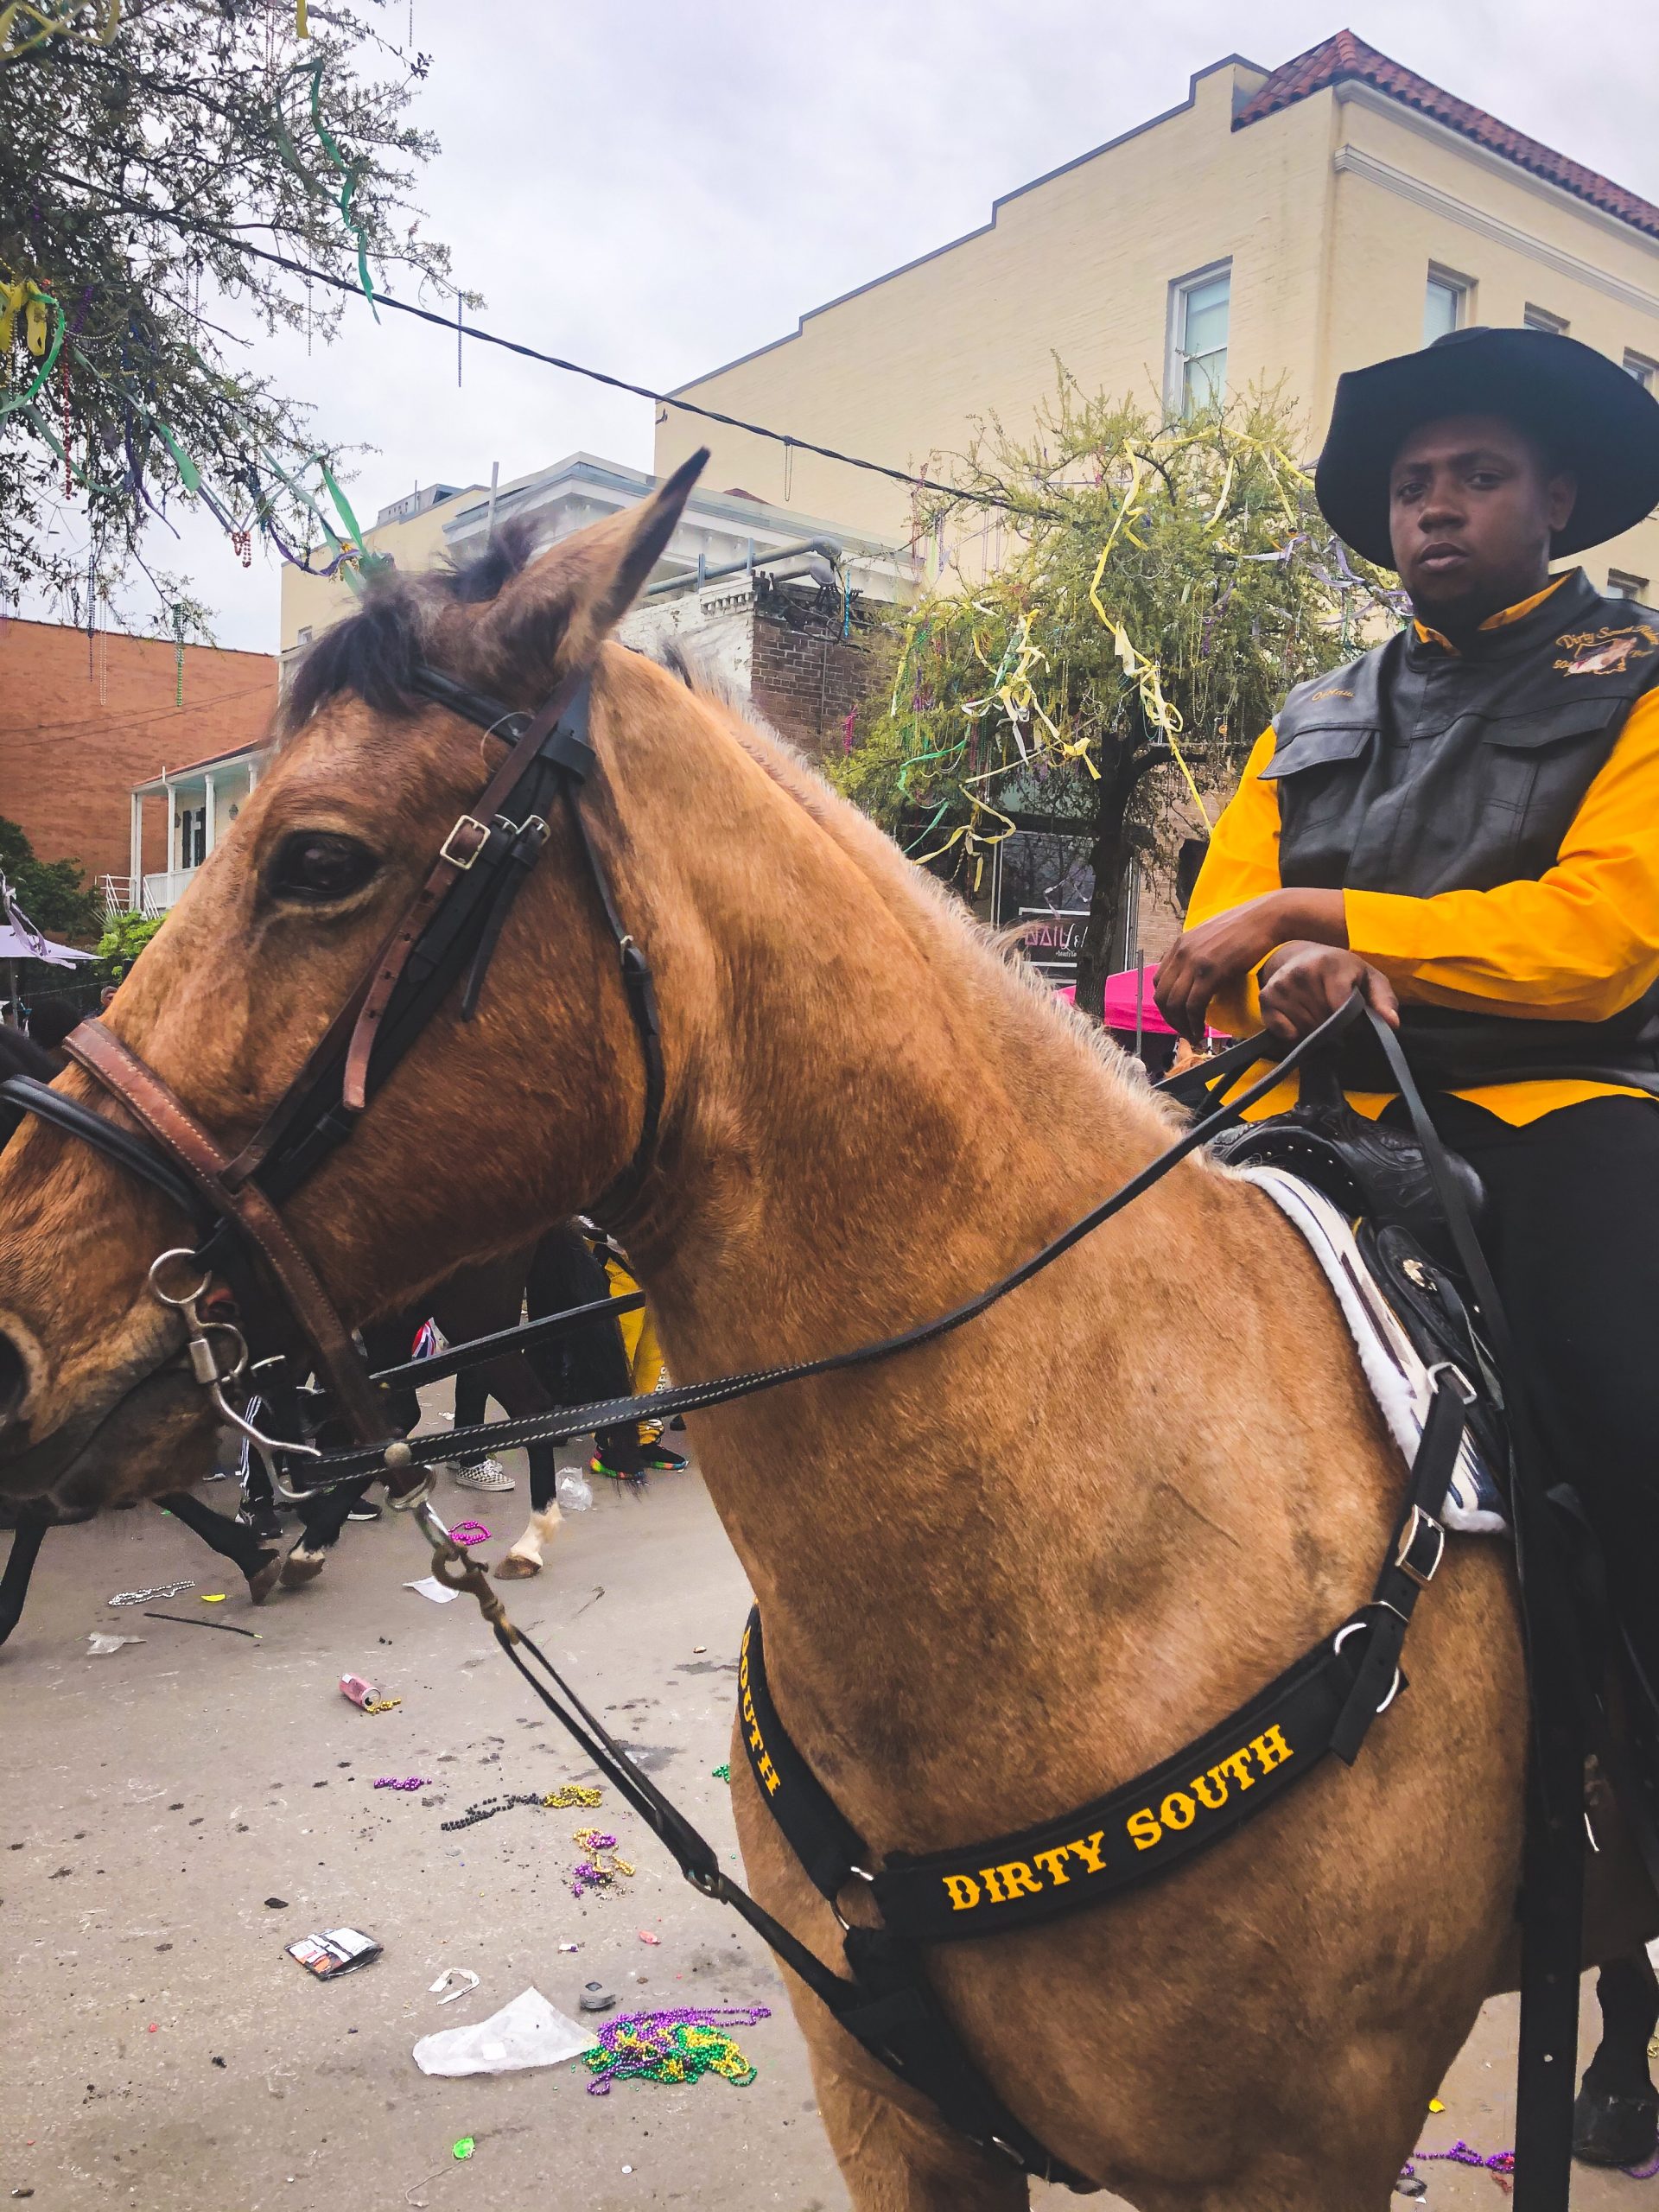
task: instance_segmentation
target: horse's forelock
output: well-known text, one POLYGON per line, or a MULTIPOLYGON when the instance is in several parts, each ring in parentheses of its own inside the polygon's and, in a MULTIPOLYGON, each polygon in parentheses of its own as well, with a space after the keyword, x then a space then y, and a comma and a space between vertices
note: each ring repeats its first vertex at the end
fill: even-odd
POLYGON ((528 564, 537 544, 534 526, 526 521, 505 524, 480 556, 471 562, 407 575, 393 571, 370 582, 359 612, 324 631, 302 657, 283 707, 283 731, 292 734, 330 700, 349 692, 378 713, 410 713, 424 703, 413 685, 414 669, 423 659, 433 659, 459 675, 471 672, 454 666, 458 608, 492 601, 528 564))

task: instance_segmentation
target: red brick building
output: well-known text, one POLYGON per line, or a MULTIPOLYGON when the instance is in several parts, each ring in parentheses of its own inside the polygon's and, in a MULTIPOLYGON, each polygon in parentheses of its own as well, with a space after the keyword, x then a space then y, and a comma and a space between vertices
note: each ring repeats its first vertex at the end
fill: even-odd
POLYGON ((92 880, 177 868, 176 828, 159 806, 144 809, 142 854, 135 871, 132 850, 133 788, 183 766, 245 751, 262 740, 277 701, 277 657, 188 645, 183 648, 181 705, 177 651, 173 642, 101 631, 94 634, 58 625, 0 616, 0 813, 21 824, 41 859, 74 859, 92 880))

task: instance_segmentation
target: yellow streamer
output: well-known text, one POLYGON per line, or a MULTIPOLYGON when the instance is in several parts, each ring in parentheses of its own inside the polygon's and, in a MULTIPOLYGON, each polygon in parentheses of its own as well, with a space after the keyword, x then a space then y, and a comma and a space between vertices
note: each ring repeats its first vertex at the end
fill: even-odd
POLYGON ((1119 620, 1109 613, 1099 597, 1099 586, 1103 575, 1109 545, 1103 549, 1090 588, 1090 601, 1102 624, 1112 632, 1116 658, 1138 691, 1148 726, 1161 735, 1182 773, 1206 832, 1213 832, 1213 823, 1178 739, 1182 721, 1178 709, 1163 697, 1159 665, 1136 648, 1119 620))
MULTIPOLYGON (((937 861, 959 846, 976 857, 975 882, 982 868, 982 851, 1014 833, 1014 818, 991 801, 988 786, 1038 759, 1080 760, 1093 780, 1101 779, 1090 735, 1070 739, 1038 689, 1053 680, 1049 661, 1035 634, 1039 609, 1009 615, 1012 629, 999 658, 992 659, 991 631, 969 627, 966 642, 987 677, 980 694, 957 705, 970 731, 1000 715, 1013 740, 1012 753, 955 785, 970 815, 917 857, 919 865, 937 861)), ((1120 540, 1146 553, 1156 539, 1146 526, 1154 517, 1161 462, 1216 436, 1213 426, 1170 434, 1155 440, 1155 458, 1128 442, 1103 461, 1100 481, 1116 492, 1114 511, 1089 589, 1090 605, 1111 637, 1116 658, 1139 696, 1148 729, 1168 748, 1206 831, 1214 829, 1210 811, 1182 745, 1185 726, 1179 710, 1165 696, 1158 658, 1141 650, 1100 596, 1109 562, 1120 540)), ((1293 527, 1300 518, 1293 486, 1309 482, 1307 474, 1283 447, 1223 425, 1220 467, 1212 504, 1203 516, 1205 532, 1225 535, 1240 461, 1247 453, 1259 456, 1277 500, 1293 527)), ((895 721, 923 617, 918 613, 907 625, 888 710, 895 721)), ((965 741, 941 740, 917 760, 934 762, 960 756, 965 741)), ((996 622, 1002 612, 992 603, 972 601, 972 611, 996 622)), ((1057 700, 1066 696, 1063 671, 1057 700)), ((914 720, 919 738, 923 716, 914 720)))
POLYGON ((80 12, 82 0, 68 0, 68 5, 54 7, 48 0, 10 0, 10 3, 0 7, 0 67, 60 37, 78 44, 108 47, 112 43, 120 22, 120 0, 103 0, 100 22, 91 31, 76 31, 70 27, 75 16, 80 12), (14 28, 30 22, 37 28, 13 39, 14 28))

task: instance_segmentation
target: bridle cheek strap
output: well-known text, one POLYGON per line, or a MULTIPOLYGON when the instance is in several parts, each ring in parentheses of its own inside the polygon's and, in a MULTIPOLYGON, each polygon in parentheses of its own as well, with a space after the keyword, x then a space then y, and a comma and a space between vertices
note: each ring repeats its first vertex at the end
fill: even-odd
MULTIPOLYGON (((515 730, 511 747, 474 805, 476 812, 461 815, 444 841, 430 873, 378 955, 368 991, 353 1028, 344 1075, 343 1102, 348 1112, 361 1113, 367 1101, 370 1061, 379 1030, 410 957, 448 896, 487 844, 497 816, 527 777, 549 736, 589 679, 588 669, 580 664, 565 676, 526 724, 515 730)), ((453 685, 437 702, 476 721, 477 711, 463 686, 453 685)))
POLYGON ((163 1080, 99 1020, 89 1018, 66 1039, 63 1051, 130 1112, 168 1155, 182 1167, 219 1216, 233 1227, 262 1260, 309 1342, 343 1412, 366 1446, 385 1440, 389 1425, 353 1340, 315 1271, 263 1192, 250 1181, 233 1188, 226 1178, 232 1161, 163 1080))

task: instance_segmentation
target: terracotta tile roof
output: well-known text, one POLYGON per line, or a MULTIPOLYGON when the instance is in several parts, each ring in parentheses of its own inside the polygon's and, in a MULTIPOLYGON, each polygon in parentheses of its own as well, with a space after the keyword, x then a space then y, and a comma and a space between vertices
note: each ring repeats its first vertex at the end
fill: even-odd
POLYGON ((1659 237, 1659 207, 1439 88, 1344 29, 1275 70, 1236 113, 1233 128, 1243 128, 1312 94, 1345 80, 1359 80, 1427 115, 1468 138, 1652 236, 1659 237))

